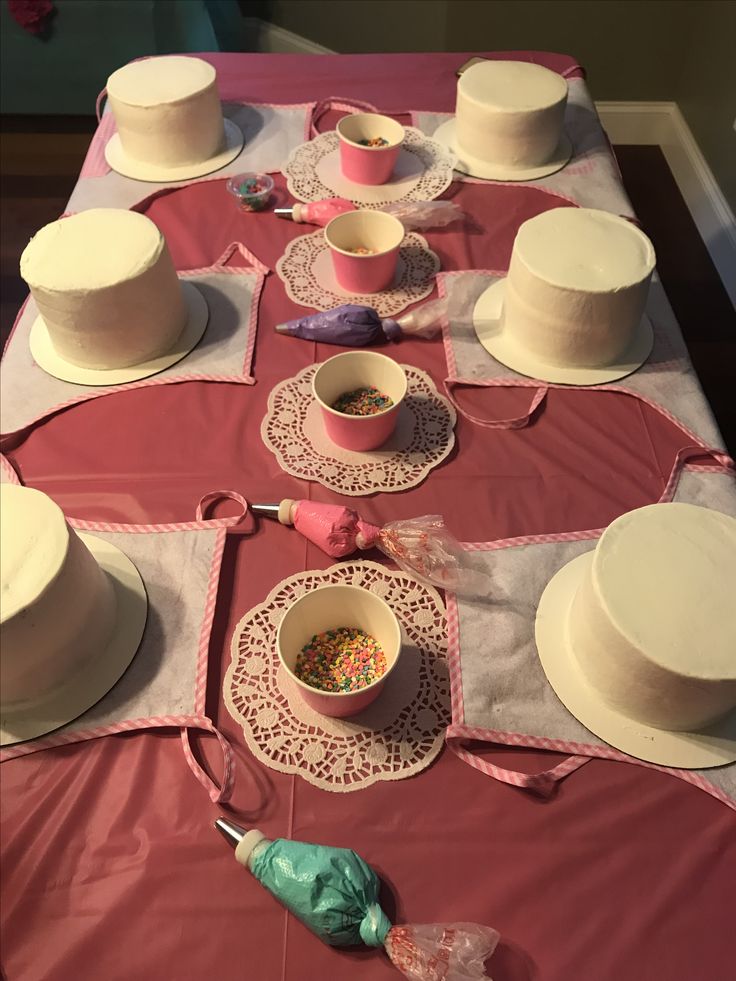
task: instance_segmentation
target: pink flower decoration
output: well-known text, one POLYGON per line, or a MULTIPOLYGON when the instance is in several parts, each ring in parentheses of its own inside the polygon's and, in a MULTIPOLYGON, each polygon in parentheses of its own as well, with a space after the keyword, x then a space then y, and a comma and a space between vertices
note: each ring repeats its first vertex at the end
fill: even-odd
POLYGON ((46 26, 49 18, 56 12, 52 0, 8 0, 8 7, 11 14, 18 24, 25 30, 34 35, 40 35, 46 26))

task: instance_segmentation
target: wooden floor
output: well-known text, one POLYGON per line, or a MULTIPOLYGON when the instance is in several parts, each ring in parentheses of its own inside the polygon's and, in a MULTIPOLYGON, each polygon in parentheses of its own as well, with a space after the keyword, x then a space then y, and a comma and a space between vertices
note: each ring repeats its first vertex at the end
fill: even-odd
MULTIPOLYGON (((698 375, 732 455, 736 454, 736 315, 659 147, 645 146, 615 146, 615 150, 627 189, 643 227, 655 245, 659 272, 685 338, 698 375)), ((27 290, 18 273, 18 258, 33 232, 62 213, 74 185, 96 121, 91 117, 3 117, 0 126, 1 251, 0 255, 1 311, 0 332, 5 339, 27 290)))

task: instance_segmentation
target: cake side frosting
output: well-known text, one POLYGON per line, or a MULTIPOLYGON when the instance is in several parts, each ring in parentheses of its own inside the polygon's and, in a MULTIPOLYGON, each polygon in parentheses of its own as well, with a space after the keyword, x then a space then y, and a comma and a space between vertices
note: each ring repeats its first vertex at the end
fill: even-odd
POLYGON ((214 68, 200 59, 177 56, 165 56, 131 63, 113 73, 107 81, 107 92, 123 149, 128 156, 144 163, 162 166, 181 166, 199 163, 215 155, 221 147, 224 139, 223 117, 214 68))
POLYGON ((520 62, 488 61, 474 65, 461 76, 457 88, 456 115, 456 139, 459 151, 464 151, 487 162, 508 166, 540 166, 552 158, 561 136, 568 89, 566 81, 558 74, 540 66, 520 62))
POLYGON ((736 620, 733 613, 733 584, 736 580, 736 518, 690 504, 658 504, 632 511, 613 522, 599 540, 589 574, 584 578, 571 605, 568 628, 572 650, 586 679, 610 705, 635 720, 670 730, 698 729, 708 725, 736 706, 736 620))
POLYGON ((124 367, 149 360, 171 349, 186 323, 187 312, 180 285, 164 237, 151 220, 138 213, 115 209, 92 209, 42 227, 31 240, 21 256, 20 269, 48 329, 53 346, 63 359, 83 367, 107 369, 124 367))
POLYGON ((557 208, 543 213, 523 223, 515 239, 505 290, 502 325, 513 333, 516 340, 538 356, 552 364, 574 367, 602 366, 614 362, 627 348, 644 312, 655 261, 654 249, 646 236, 626 220, 593 209, 557 208))
POLYGON ((86 546, 67 523, 61 509, 39 490, 3 484, 0 488, 0 515, 3 531, 2 561, 0 567, 0 694, 3 706, 11 708, 36 701, 62 684, 92 658, 102 655, 115 627, 116 603, 112 585, 86 546))

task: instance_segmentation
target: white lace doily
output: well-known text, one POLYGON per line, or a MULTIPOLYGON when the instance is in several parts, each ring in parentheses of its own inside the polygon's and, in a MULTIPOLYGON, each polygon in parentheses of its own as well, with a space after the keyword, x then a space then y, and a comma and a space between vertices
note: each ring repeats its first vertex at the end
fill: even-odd
POLYGON ((300 201, 309 202, 337 196, 346 198, 363 208, 378 209, 387 204, 398 201, 423 201, 436 199, 451 184, 456 157, 450 151, 415 128, 406 127, 404 143, 391 181, 377 186, 362 185, 348 180, 341 175, 339 164, 339 138, 334 130, 322 134, 293 150, 283 170, 289 192, 300 201))
POLYGON ((450 718, 449 676, 446 659, 447 637, 444 603, 434 588, 420 584, 406 573, 390 571, 375 562, 359 561, 336 565, 324 571, 307 571, 284 580, 270 592, 265 602, 251 609, 236 626, 231 643, 231 661, 224 679, 223 697, 230 714, 243 728, 245 741, 257 759, 274 770, 297 774, 322 789, 338 792, 360 790, 380 780, 399 780, 421 771, 439 754, 450 718), (288 607, 306 592, 333 582, 362 586, 381 596, 392 608, 402 627, 402 653, 380 696, 365 711, 349 719, 331 719, 312 711, 302 700, 280 666, 275 649, 276 630, 288 607))
POLYGON ((276 265, 276 271, 283 282, 290 300, 302 306, 319 310, 328 310, 348 302, 370 306, 382 317, 390 317, 430 294, 434 288, 436 275, 440 268, 439 257, 429 248, 425 239, 416 232, 407 233, 400 248, 396 274, 393 285, 380 293, 362 294, 349 293, 340 287, 335 278, 331 256, 322 230, 292 240, 276 265))
POLYGON ((260 427, 264 444, 276 457, 282 469, 295 477, 317 482, 343 495, 358 496, 381 492, 398 492, 416 486, 449 455, 454 445, 456 413, 449 401, 439 394, 430 376, 414 366, 402 365, 408 380, 408 392, 400 411, 396 429, 390 440, 378 450, 363 452, 345 450, 332 442, 324 432, 321 411, 312 394, 311 380, 319 365, 314 364, 274 387, 269 396, 267 412, 260 427))

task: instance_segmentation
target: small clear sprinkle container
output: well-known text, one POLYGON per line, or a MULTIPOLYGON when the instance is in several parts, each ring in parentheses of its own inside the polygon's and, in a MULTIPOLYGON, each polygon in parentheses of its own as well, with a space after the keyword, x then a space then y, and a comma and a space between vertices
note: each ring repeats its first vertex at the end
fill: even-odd
POLYGON ((248 212, 255 212, 263 210, 268 202, 274 186, 274 181, 269 175, 256 173, 242 173, 234 176, 227 181, 227 190, 236 200, 241 211, 248 212))

